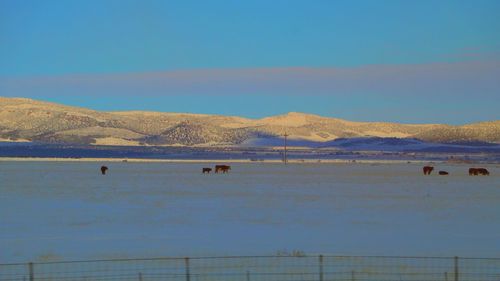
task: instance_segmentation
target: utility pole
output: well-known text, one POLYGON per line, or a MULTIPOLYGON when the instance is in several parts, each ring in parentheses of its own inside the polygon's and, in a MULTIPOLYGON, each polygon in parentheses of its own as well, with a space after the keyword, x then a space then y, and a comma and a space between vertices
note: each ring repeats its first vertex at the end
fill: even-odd
POLYGON ((287 139, 288 135, 285 130, 284 139, 284 156, 283 158, 284 164, 287 164, 287 139))

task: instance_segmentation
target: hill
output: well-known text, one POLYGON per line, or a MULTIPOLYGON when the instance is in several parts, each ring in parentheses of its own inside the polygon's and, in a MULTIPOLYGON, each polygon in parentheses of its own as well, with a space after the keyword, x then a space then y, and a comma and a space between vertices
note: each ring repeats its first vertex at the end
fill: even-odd
POLYGON ((134 111, 120 112, 104 112, 23 98, 10 98, 0 97, 0 140, 17 141, 32 141, 50 143, 86 144, 107 145, 125 145, 206 146, 265 145, 268 139, 273 143, 286 132, 291 140, 313 143, 327 144, 335 140, 349 138, 401 138, 418 139, 430 142, 452 143, 477 142, 500 143, 500 120, 456 126, 441 124, 405 124, 381 122, 355 122, 309 114, 293 112, 287 114, 259 119, 251 119, 232 116, 134 111))

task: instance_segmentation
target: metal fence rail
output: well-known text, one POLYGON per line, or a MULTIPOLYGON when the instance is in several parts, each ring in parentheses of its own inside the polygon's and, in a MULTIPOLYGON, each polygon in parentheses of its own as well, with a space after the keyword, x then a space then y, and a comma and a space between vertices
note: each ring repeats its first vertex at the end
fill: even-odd
POLYGON ((135 281, 163 280, 182 281, 227 281, 231 280, 254 281, 388 281, 500 281, 500 258, 465 258, 407 257, 361 256, 299 255, 301 256, 250 256, 136 259, 94 260, 87 261, 47 262, 19 264, 0 264, 0 281, 57 281, 61 280, 90 281, 126 280, 135 281))

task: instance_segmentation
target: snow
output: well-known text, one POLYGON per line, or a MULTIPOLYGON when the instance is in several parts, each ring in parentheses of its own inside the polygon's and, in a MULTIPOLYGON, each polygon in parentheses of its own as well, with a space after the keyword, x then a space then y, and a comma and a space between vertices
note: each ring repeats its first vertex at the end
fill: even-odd
POLYGON ((302 164, 233 163, 230 174, 201 174, 201 168, 225 163, 139 163, 106 162, 101 162, 24 162, 0 161, 0 250, 0 262, 21 262, 42 260, 48 256, 56 260, 126 257, 225 255, 260 255, 273 254, 282 249, 295 249, 310 253, 324 253, 358 255, 496 256, 500 250, 500 166, 487 165, 491 176, 471 177, 467 175, 468 165, 437 165, 435 171, 445 170, 451 173, 446 177, 435 175, 423 176, 420 164, 302 164), (99 168, 103 163, 110 168, 106 176, 100 175, 99 168))

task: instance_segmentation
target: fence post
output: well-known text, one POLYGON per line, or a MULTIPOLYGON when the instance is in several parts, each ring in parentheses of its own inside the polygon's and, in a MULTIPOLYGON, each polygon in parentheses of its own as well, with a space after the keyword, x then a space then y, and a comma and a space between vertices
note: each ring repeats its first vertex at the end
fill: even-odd
POLYGON ((185 273, 186 281, 190 281, 190 269, 189 258, 187 257, 185 257, 185 273))
POLYGON ((250 281, 250 272, 248 271, 246 271, 246 281, 250 281))
POLYGON ((138 274, 138 277, 139 281, 143 281, 142 274, 140 271, 138 274))
POLYGON ((34 281, 34 265, 31 261, 28 265, 29 271, 29 281, 34 281))
POLYGON ((319 255, 319 281, 323 281, 324 279, 323 262, 323 255, 319 255))
POLYGON ((446 272, 444 273, 445 281, 448 281, 448 273, 446 272))
POLYGON ((459 260, 458 256, 455 256, 454 259, 454 281, 459 281, 459 260))
POLYGON ((355 281, 355 272, 354 269, 351 273, 351 281, 355 281))

